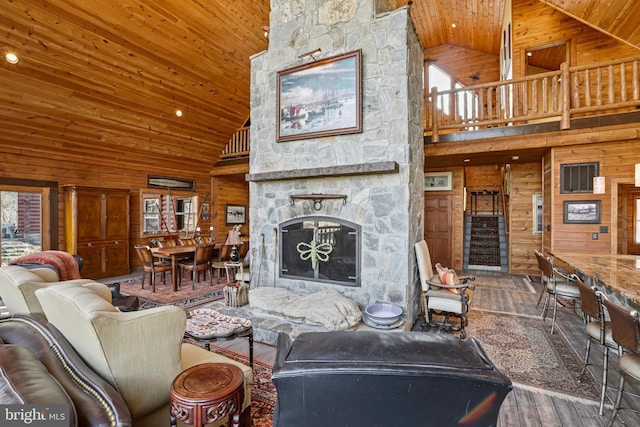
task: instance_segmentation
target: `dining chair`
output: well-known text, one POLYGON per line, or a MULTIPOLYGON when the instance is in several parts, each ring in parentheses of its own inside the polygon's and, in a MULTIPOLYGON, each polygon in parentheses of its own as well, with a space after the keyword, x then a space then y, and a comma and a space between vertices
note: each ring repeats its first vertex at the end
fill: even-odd
POLYGON ((226 270, 225 263, 230 261, 230 254, 233 246, 224 244, 220 246, 218 256, 218 260, 213 262, 211 266, 212 271, 216 271, 217 283, 224 273, 226 277, 226 270))
POLYGON ((141 286, 144 290, 144 286, 146 275, 150 274, 150 281, 152 288, 152 292, 155 293, 155 277, 157 273, 162 273, 162 278, 163 284, 166 283, 165 278, 165 274, 168 270, 170 272, 172 267, 171 262, 155 259, 150 247, 146 245, 136 245, 135 249, 143 264, 143 272, 141 286))
POLYGON ((197 240, 194 238, 180 238, 178 241, 178 243, 182 246, 193 246, 197 244, 197 240))
POLYGON ((630 311, 624 308, 608 299, 603 299, 603 303, 610 317, 612 334, 613 340, 618 344, 618 363, 620 374, 618 388, 612 414, 608 423, 608 427, 612 426, 620 408, 626 379, 640 381, 640 316, 638 312, 634 310, 630 311))
POLYGON ((474 289, 473 285, 466 283, 476 278, 469 276, 456 278, 452 270, 447 270, 444 277, 451 273, 454 283, 450 284, 441 278, 440 274, 434 274, 428 246, 424 239, 414 244, 421 285, 421 306, 424 311, 425 319, 429 326, 442 328, 446 330, 459 331, 461 339, 466 337, 465 328, 468 322, 467 318, 470 298, 468 292, 474 289), (451 322, 452 317, 458 318, 460 322, 451 322), (443 317, 439 321, 435 320, 435 316, 443 317))
POLYGON ((200 280, 200 273, 204 272, 204 278, 206 281, 207 273, 209 274, 209 282, 212 286, 212 281, 211 266, 214 248, 214 245, 197 245, 194 256, 192 260, 183 261, 178 264, 180 272, 178 276, 178 288, 180 288, 182 279, 182 274, 185 270, 191 272, 192 280, 192 289, 195 289, 195 283, 200 280))
POLYGON ((546 295, 541 317, 543 322, 546 320, 547 313, 550 308, 551 296, 554 300, 553 307, 553 313, 551 329, 551 334, 554 333, 557 316, 557 311, 559 302, 558 298, 569 299, 573 301, 574 311, 580 298, 580 292, 572 277, 555 268, 550 257, 542 257, 542 274, 547 277, 546 291, 546 295))
POLYGON ((158 243, 157 241, 158 247, 164 248, 169 247, 174 247, 178 246, 178 244, 177 240, 173 239, 167 239, 163 240, 159 240, 158 243))
POLYGON ((581 301, 581 310, 584 316, 586 325, 586 347, 583 366, 579 379, 580 382, 585 374, 589 359, 592 340, 603 347, 602 385, 600 398, 599 415, 603 415, 604 403, 606 393, 608 374, 608 358, 610 350, 616 351, 618 347, 617 343, 613 340, 610 322, 606 320, 605 311, 602 300, 606 297, 594 287, 589 286, 576 276, 573 276, 575 282, 579 289, 581 301))
POLYGON ((544 255, 540 252, 538 250, 534 250, 538 265, 538 267, 541 273, 542 288, 535 308, 539 307, 540 301, 541 303, 542 298, 546 293, 548 278, 544 273, 543 268, 544 259, 544 255))

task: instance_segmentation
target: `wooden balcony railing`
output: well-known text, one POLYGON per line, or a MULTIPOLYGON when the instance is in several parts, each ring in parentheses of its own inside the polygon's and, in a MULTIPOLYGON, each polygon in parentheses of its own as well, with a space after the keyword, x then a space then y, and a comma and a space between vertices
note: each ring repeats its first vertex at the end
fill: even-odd
POLYGON ((433 142, 438 142, 440 134, 444 132, 472 130, 498 126, 508 126, 546 121, 560 121, 560 129, 569 129, 572 118, 583 117, 630 111, 640 106, 639 57, 613 61, 592 66, 582 66, 570 67, 565 62, 559 71, 549 72, 521 78, 470 86, 438 92, 435 87, 425 97, 425 134, 431 133, 433 142))
POLYGON ((250 152, 250 136, 249 134, 250 128, 248 125, 237 130, 225 147, 220 157, 221 159, 228 158, 244 156, 248 156, 250 152))

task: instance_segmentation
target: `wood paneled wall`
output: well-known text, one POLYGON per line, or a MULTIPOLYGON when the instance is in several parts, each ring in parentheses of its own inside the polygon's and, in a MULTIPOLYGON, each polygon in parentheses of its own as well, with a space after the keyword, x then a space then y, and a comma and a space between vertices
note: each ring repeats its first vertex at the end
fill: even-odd
MULTIPOLYGON (((633 180, 635 164, 640 162, 640 152, 637 141, 615 142, 588 146, 558 147, 553 149, 552 163, 553 193, 551 221, 552 233, 551 250, 590 253, 614 254, 618 252, 619 242, 619 217, 618 194, 622 184, 633 184, 633 180), (561 164, 588 162, 600 161, 600 175, 606 177, 605 194, 560 194, 560 184, 559 177, 561 164), (601 200, 601 224, 563 224, 563 207, 564 201, 571 200, 601 200), (607 232, 600 232, 600 226, 607 226, 607 232), (597 241, 591 238, 594 233, 598 236, 597 241)), ((625 236, 622 232, 620 238, 625 236)))
POLYGON ((542 234, 534 234, 533 223, 535 212, 533 202, 533 195, 542 194, 542 169, 540 163, 529 163, 527 164, 511 164, 511 180, 509 200, 509 252, 509 271, 513 274, 526 274, 537 273, 537 261, 532 250, 541 248, 542 234))
POLYGON ((569 40, 571 52, 571 65, 585 65, 638 55, 638 50, 616 40, 609 36, 597 31, 582 23, 561 13, 537 0, 512 0, 513 38, 513 78, 524 77, 524 54, 526 49, 562 42, 569 40))
MULTIPOLYGON (((135 159, 129 159, 123 154, 122 162, 115 164, 102 164, 100 159, 88 152, 83 160, 68 156, 61 150, 59 157, 51 158, 25 155, 17 148, 4 145, 0 157, 0 177, 10 179, 21 179, 51 181, 57 182, 59 193, 57 201, 52 201, 52 209, 58 209, 58 224, 51 225, 58 228, 58 241, 51 244, 51 249, 65 250, 65 217, 63 185, 74 185, 101 188, 113 188, 130 190, 131 216, 130 233, 131 245, 148 244, 148 240, 140 237, 140 188, 146 188, 148 174, 196 180, 196 193, 202 198, 210 189, 209 171, 212 165, 199 165, 195 162, 188 171, 172 168, 170 160, 166 162, 167 166, 145 167, 137 166, 135 159)), ((130 256, 132 270, 142 266, 136 254, 131 247, 130 256)), ((203 229, 208 229, 209 224, 202 224, 203 229)))
POLYGON ((243 174, 237 174, 233 175, 212 177, 211 180, 213 200, 212 211, 212 219, 215 232, 216 242, 223 244, 226 240, 228 232, 232 227, 232 225, 226 225, 226 204, 234 204, 245 205, 247 222, 241 226, 241 231, 243 240, 247 240, 249 231, 249 184, 245 179, 243 174))

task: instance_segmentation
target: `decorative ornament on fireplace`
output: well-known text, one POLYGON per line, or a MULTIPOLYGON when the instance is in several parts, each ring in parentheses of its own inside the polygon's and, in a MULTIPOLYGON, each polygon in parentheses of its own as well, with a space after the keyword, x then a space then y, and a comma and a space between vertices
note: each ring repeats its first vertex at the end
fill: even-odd
POLYGON ((312 269, 317 271, 318 261, 327 262, 329 261, 329 255, 333 249, 332 243, 324 243, 318 244, 316 239, 318 231, 318 227, 314 227, 313 238, 310 243, 302 242, 298 243, 296 247, 297 250, 300 255, 300 259, 305 260, 311 259, 312 269), (308 249, 302 249, 306 247, 308 249))

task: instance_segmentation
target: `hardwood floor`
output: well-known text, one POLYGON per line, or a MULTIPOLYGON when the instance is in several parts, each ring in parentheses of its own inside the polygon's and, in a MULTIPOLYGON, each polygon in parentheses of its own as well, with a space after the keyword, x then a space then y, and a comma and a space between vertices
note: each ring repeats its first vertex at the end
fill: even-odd
MULTIPOLYGON (((498 427, 548 427, 552 426, 581 427, 595 427, 606 426, 610 416, 618 382, 617 354, 609 353, 609 379, 605 412, 603 416, 598 415, 598 402, 581 399, 546 390, 514 385, 513 391, 508 395, 501 408, 498 427)), ((478 309, 535 316, 540 315, 540 309, 535 307, 539 293, 517 292, 490 288, 488 289, 475 289, 472 306, 478 309)), ((557 327, 557 331, 564 336, 582 360, 584 354, 585 338, 584 325, 581 318, 570 308, 559 309, 557 327)), ((627 382, 623 405, 613 426, 640 426, 640 385, 627 382)), ((254 358, 272 365, 275 359, 276 347, 255 342, 254 351, 254 358)), ((598 345, 593 345, 590 358, 592 363, 587 369, 600 383, 602 375, 602 352, 598 345)), ((248 355, 248 347, 244 338, 227 341, 221 341, 215 344, 238 353, 248 355)), ((550 320, 546 321, 541 327, 550 327, 550 320)), ((581 372, 575 372, 576 381, 581 372)))

